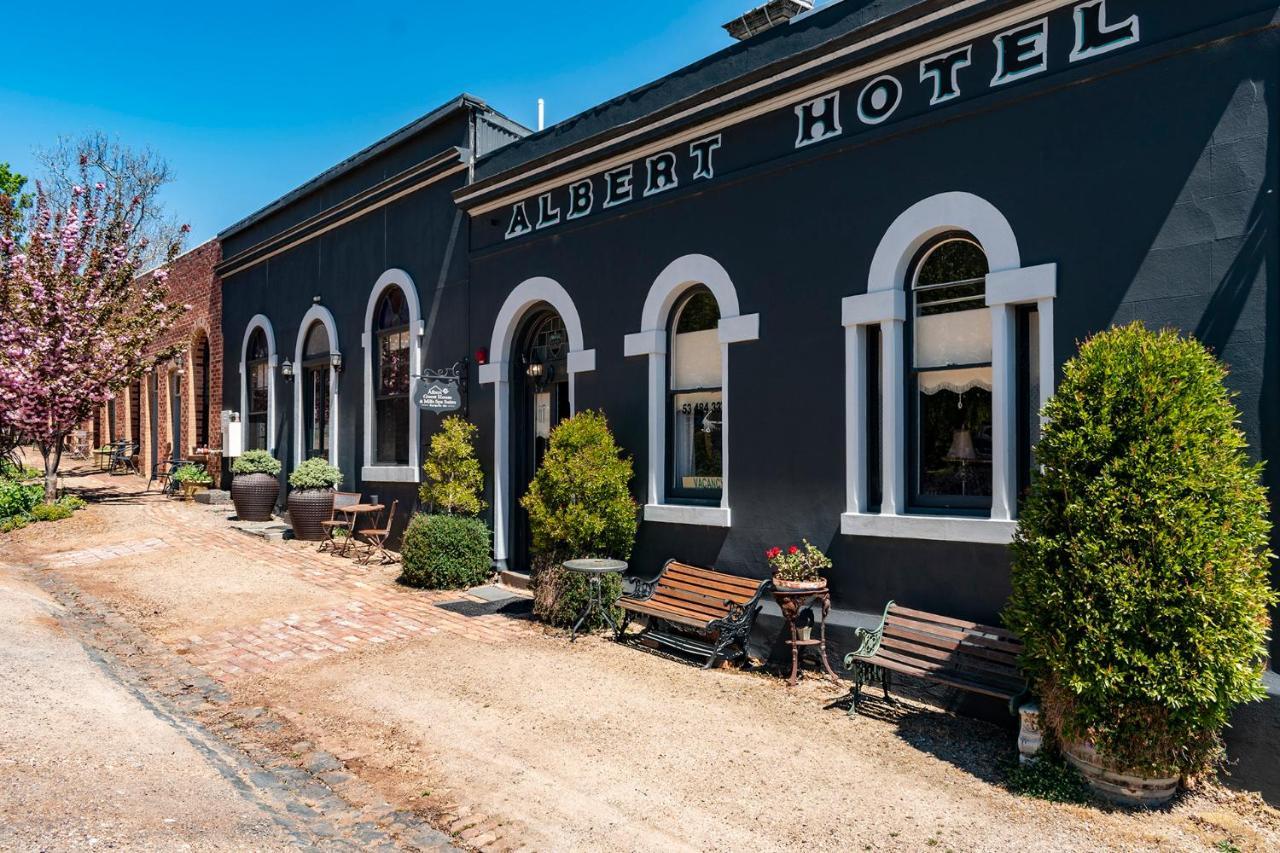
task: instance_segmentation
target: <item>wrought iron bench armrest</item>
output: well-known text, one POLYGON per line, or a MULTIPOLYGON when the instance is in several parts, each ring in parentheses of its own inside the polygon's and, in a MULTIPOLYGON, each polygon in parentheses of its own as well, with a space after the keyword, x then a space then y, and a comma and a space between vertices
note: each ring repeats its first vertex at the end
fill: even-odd
POLYGON ((851 670, 858 664, 875 656, 879 650, 883 637, 888 614, 896 602, 890 601, 885 608, 879 627, 874 630, 860 627, 856 629, 854 637, 857 647, 845 656, 844 665, 847 670, 851 670))

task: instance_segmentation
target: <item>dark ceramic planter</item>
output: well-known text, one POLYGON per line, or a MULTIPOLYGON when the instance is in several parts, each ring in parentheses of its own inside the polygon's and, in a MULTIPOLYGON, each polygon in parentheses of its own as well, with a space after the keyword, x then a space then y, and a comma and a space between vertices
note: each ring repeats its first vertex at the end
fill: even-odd
POLYGON ((304 489, 291 491, 288 496, 288 510, 294 538, 306 541, 321 541, 326 537, 321 522, 331 519, 335 492, 331 489, 304 489))
POLYGON ((272 515, 279 493, 279 482, 275 477, 262 473, 236 475, 232 480, 231 494, 238 518, 243 521, 263 522, 272 520, 272 515))

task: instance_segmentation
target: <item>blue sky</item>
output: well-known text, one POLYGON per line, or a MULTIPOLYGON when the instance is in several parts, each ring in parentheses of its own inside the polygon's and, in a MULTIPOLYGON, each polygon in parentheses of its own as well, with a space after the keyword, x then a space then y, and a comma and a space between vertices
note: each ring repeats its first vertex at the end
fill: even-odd
POLYGON ((192 226, 192 246, 384 135, 466 90, 522 123, 535 125, 537 97, 546 98, 548 125, 731 44, 720 25, 761 0, 687 0, 518 2, 511 0, 356 2, 157 3, 146 0, 115 4, 72 0, 58 4, 14 3, 2 14, 9 37, 0 85, 0 158, 30 177, 39 172, 32 151, 62 137, 101 129, 132 147, 150 146, 169 159, 178 180, 165 192, 168 209, 192 226))

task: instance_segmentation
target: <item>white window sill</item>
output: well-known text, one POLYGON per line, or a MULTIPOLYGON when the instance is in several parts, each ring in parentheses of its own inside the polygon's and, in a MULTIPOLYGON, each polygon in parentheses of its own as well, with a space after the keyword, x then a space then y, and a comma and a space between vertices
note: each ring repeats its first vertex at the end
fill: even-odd
POLYGON ((844 535, 1004 545, 1011 544, 1017 528, 1017 522, 967 517, 916 515, 895 515, 846 513, 841 516, 841 531, 844 535))
POLYGON ((419 482, 419 470, 413 466, 364 466, 361 470, 361 479, 365 482, 419 482))
POLYGON ((667 505, 647 504, 644 508, 644 520, 654 522, 725 528, 730 528, 731 516, 730 508, 681 505, 667 505))

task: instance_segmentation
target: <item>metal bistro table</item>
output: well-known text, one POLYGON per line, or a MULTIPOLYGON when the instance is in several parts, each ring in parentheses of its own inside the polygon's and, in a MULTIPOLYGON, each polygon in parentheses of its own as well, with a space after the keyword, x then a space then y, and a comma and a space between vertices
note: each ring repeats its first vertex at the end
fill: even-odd
POLYGON ((349 523, 347 540, 340 549, 333 552, 344 558, 350 549, 355 546, 356 528, 361 518, 370 516, 374 517, 373 526, 377 526, 381 514, 386 508, 384 504, 375 502, 369 503, 359 503, 334 508, 335 512, 343 514, 349 523))
POLYGON ((606 623, 617 633, 617 627, 609 612, 612 602, 607 603, 603 602, 601 581, 604 575, 624 572, 629 566, 625 561, 608 559, 578 559, 566 561, 562 564, 565 570, 586 576, 588 580, 589 590, 588 602, 571 630, 570 641, 575 642, 577 631, 593 612, 602 615, 606 623))

